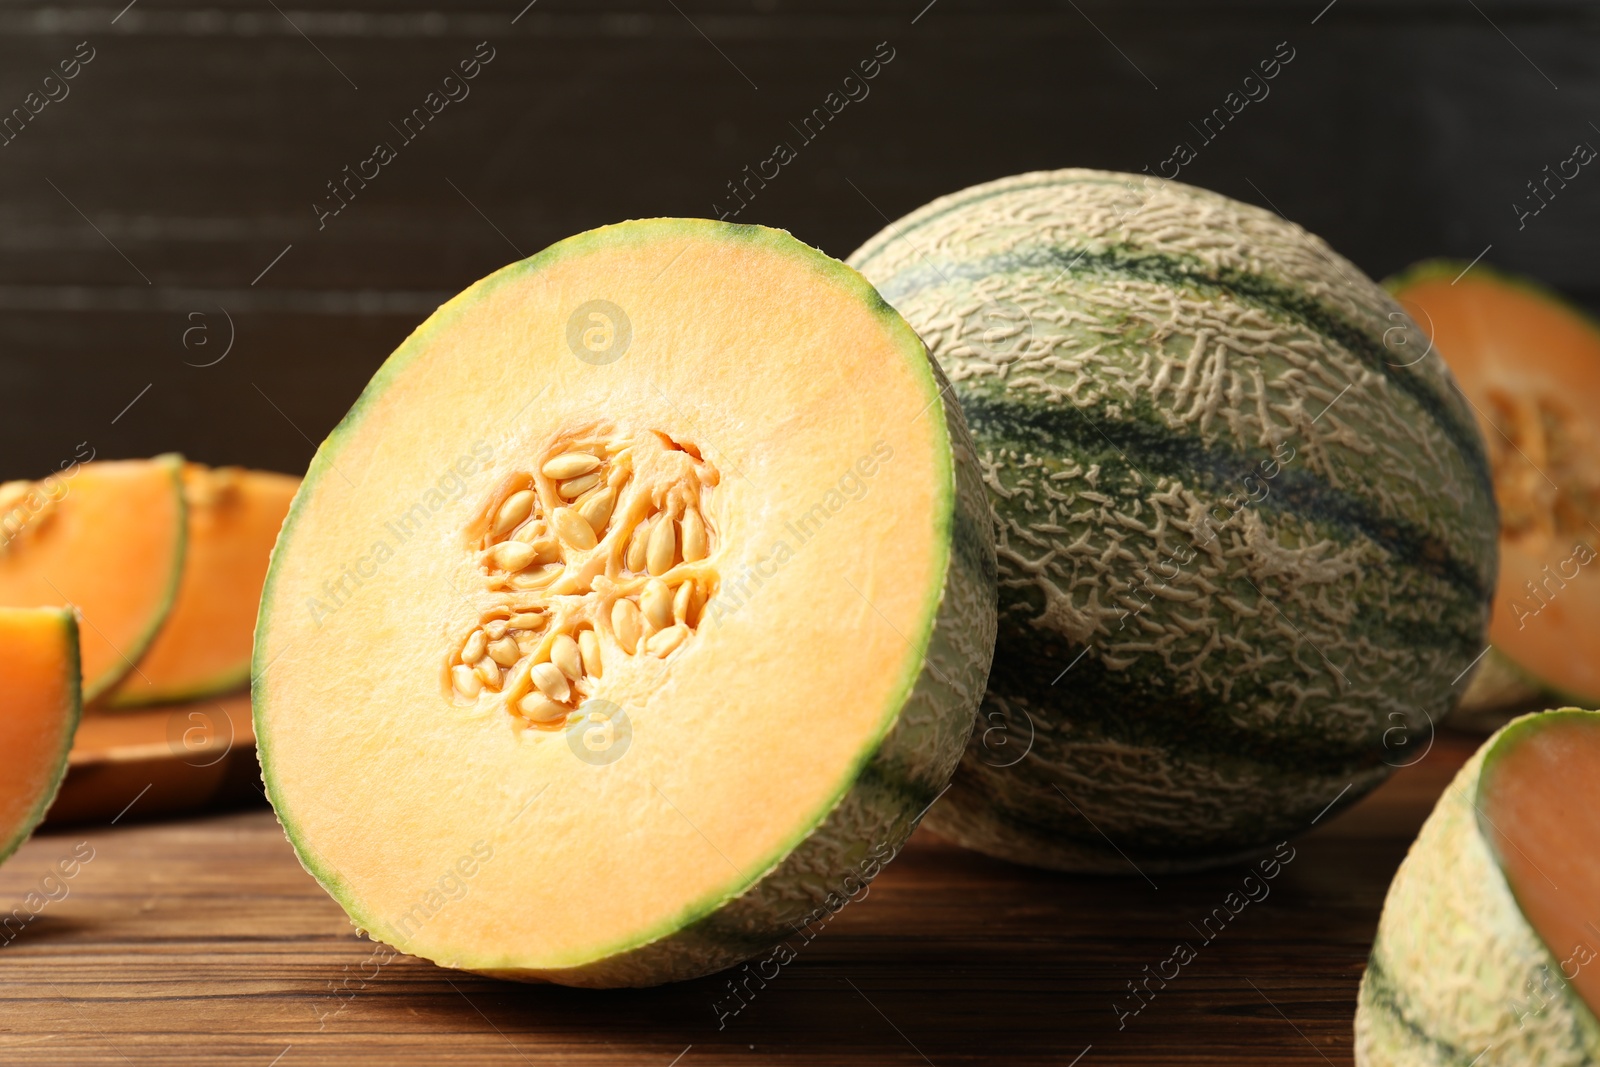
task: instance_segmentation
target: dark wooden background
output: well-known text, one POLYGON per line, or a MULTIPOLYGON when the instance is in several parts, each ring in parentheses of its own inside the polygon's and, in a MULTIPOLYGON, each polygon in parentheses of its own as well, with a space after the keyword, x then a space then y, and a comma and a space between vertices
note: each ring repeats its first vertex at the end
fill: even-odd
POLYGON ((1511 202, 1581 139, 1600 139, 1600 8, 1575 2, 1309 0, 1234 3, 975 0, 739 0, 537 1, 513 24, 526 0, 430 8, 409 0, 346 0, 331 4, 238 0, 0 6, 0 115, 10 111, 85 39, 96 57, 0 154, 0 478, 44 474, 87 441, 104 457, 178 449, 199 459, 298 471, 386 354, 442 299, 506 262, 587 227, 641 215, 710 214, 727 181, 758 160, 883 40, 896 58, 761 194, 740 219, 778 225, 840 257, 892 218, 941 193, 1024 169, 1080 165, 1136 170, 1164 159, 1178 140, 1284 40, 1296 58, 1180 176, 1249 201, 1274 204, 1379 277, 1425 255, 1476 257, 1537 275, 1591 305, 1600 300, 1600 268, 1592 252, 1600 210, 1600 175, 1584 172, 1520 232, 1511 202), (311 206, 344 165, 354 163, 483 39, 497 51, 462 103, 452 104, 320 233, 311 206))

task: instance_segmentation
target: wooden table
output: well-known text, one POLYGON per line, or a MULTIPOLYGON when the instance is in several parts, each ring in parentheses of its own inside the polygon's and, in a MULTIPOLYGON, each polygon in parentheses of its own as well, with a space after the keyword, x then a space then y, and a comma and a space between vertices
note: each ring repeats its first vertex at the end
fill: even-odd
POLYGON ((260 809, 139 825, 136 808, 120 826, 55 830, 32 839, 0 872, 0 905, 19 905, 59 860, 92 847, 94 855, 0 954, 0 1062, 7 1064, 227 1064, 296 1067, 306 1064, 802 1064, 1298 1064, 1349 1063, 1356 990, 1388 881, 1432 803, 1478 739, 1442 732, 1430 754, 1365 801, 1293 843, 1295 856, 1259 903, 1250 904, 1208 945, 1191 928, 1243 881, 1242 867, 1187 877, 1082 878, 1032 871, 990 860, 921 834, 860 902, 849 906, 720 1031, 711 1005, 728 994, 717 976, 652 990, 600 992, 500 983, 400 956, 379 967, 338 908, 298 865, 270 812, 260 809), (1198 946, 1200 955, 1120 1030, 1112 1002, 1133 1006, 1125 984, 1166 958, 1180 939, 1198 946))

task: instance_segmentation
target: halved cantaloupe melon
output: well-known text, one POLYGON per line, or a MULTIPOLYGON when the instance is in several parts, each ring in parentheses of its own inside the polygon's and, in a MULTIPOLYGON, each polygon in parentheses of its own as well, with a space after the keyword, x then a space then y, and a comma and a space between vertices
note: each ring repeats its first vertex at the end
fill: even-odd
POLYGON ((953 772, 983 690, 994 637, 995 573, 986 501, 962 418, 916 335, 857 273, 778 230, 660 218, 591 230, 492 275, 444 305, 393 355, 315 457, 276 548, 257 628, 254 694, 259 751, 270 798, 303 863, 369 935, 450 967, 585 986, 645 985, 712 972, 769 949, 798 923, 856 894, 901 845, 953 772))
POLYGON ((1489 634, 1492 646, 1463 701, 1464 713, 1546 699, 1553 694, 1584 704, 1600 702, 1600 578, 1594 565, 1600 545, 1600 326, 1540 285, 1477 265, 1439 261, 1419 265, 1388 284, 1451 369, 1475 410, 1488 447, 1500 516, 1500 570, 1489 634))
POLYGON ((1451 1064, 1581 1065, 1600 1060, 1600 853, 1600 713, 1567 709, 1518 718, 1487 741, 1447 788, 1393 881, 1360 992, 1356 1029, 1356 1062, 1364 1067, 1416 1067, 1451 1064))
POLYGON ((227 467, 214 469, 191 462, 182 471, 187 512, 187 548, 177 597, 162 627, 138 665, 103 701, 109 706, 128 707, 192 700, 241 687, 248 679, 254 625, 271 550, 300 480, 280 473, 227 467))
POLYGON ((0 487, 0 606, 74 605, 80 613, 83 701, 90 702, 132 670, 149 645, 173 603, 185 549, 185 516, 181 485, 181 456, 166 455, 147 460, 103 461, 81 464, 37 482, 9 482, 0 487))
POLYGON ((14 852, 42 820, 65 775, 69 753, 80 712, 78 626, 70 608, 0 608, 0 861, 14 852))

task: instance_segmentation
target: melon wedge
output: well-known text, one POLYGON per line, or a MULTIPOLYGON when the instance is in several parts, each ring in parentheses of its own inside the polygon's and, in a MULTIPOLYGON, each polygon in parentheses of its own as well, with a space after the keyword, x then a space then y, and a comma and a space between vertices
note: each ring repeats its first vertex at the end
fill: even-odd
POLYGON ((253 695, 260 758, 269 796, 302 862, 368 935, 449 967, 582 986, 647 985, 709 973, 756 955, 851 897, 892 857, 953 772, 984 688, 995 630, 995 567, 986 500, 961 415, 917 336, 857 273, 778 230, 659 218, 592 230, 497 272, 444 305, 391 357, 316 455, 275 549, 257 628, 253 695))
POLYGON ((147 460, 104 461, 82 464, 37 482, 10 482, 0 486, 0 606, 74 605, 80 613, 83 702, 90 702, 134 669, 167 615, 175 596, 185 548, 185 516, 181 485, 181 456, 166 455, 147 460))
POLYGON ((1489 634, 1493 647, 1462 704, 1465 713, 1544 700, 1555 694, 1575 703, 1600 704, 1600 566, 1595 565, 1600 543, 1600 325, 1539 284, 1478 265, 1463 274, 1466 264, 1438 260, 1418 265, 1387 284, 1433 342, 1473 405, 1488 447, 1500 516, 1500 570, 1489 634))
POLYGON ((128 707, 193 700, 241 687, 248 681, 255 620, 271 550, 300 480, 289 475, 229 467, 215 469, 189 462, 182 471, 187 512, 187 549, 177 596, 168 617, 137 667, 103 700, 107 706, 128 707))
POLYGON ((1356 1062, 1365 1067, 1415 1067, 1450 1064, 1581 1065, 1600 1060, 1600 857, 1600 713, 1570 709, 1519 717, 1488 740, 1445 791, 1391 885, 1361 989, 1356 1024, 1356 1062))
POLYGON ((0 608, 0 729, 0 861, 10 856, 42 821, 66 773, 68 757, 80 713, 78 627, 72 610, 59 608, 0 608))

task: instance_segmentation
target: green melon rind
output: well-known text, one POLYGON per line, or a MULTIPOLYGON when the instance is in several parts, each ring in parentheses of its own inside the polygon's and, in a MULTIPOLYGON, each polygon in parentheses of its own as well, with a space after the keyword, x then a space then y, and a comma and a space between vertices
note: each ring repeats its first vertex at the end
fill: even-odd
MULTIPOLYGON (((1134 176, 1065 170, 1007 178, 945 197, 892 224, 850 258, 923 335, 967 411, 996 516, 1001 588, 999 639, 983 719, 1032 742, 1025 761, 984 747, 980 730, 947 797, 929 817, 930 827, 970 847, 1031 865, 1110 872, 1202 868, 1248 854, 1357 799, 1413 753, 1451 705, 1451 681, 1480 654, 1497 561, 1497 526, 1485 453, 1469 407, 1438 359, 1407 367, 1385 332, 1409 324, 1397 303, 1315 237, 1267 212, 1176 183, 1162 183, 1142 209, 1118 218, 1115 202, 1134 176), (1328 384, 1293 424, 1301 456, 1283 478, 1313 474, 1326 507, 1320 517, 1266 500, 1239 520, 1257 540, 1211 569, 1211 579, 1258 621, 1218 607, 1215 591, 1205 593, 1212 615, 1157 598, 1130 625, 1179 629, 1210 620, 1242 649, 1210 653, 1206 675, 1150 650, 1123 652, 1142 632, 1117 639, 1116 595, 1127 595, 1129 567, 1078 570, 1050 591, 1041 578, 1081 540, 1097 559, 1149 559, 1191 539, 1183 522, 1217 497, 1215 471, 1184 468, 1197 450, 1216 454, 1240 479, 1271 452, 1271 441, 1173 408, 1171 379, 1162 408, 1122 381, 1160 381, 1155 367, 1191 341, 1157 298, 1203 324, 1242 324, 1271 343, 1254 357, 1271 370, 1304 353, 1305 376, 1328 384), (1347 555, 1352 578, 1313 586, 1336 609, 1259 577, 1269 549, 1321 543, 1347 555), (1410 467, 1382 452, 1358 463, 1347 450, 1318 465, 1343 420, 1371 441, 1413 435, 1410 467), (1034 326, 1020 355, 986 348, 984 307, 1020 309, 1034 326), (1040 525, 1052 496, 1090 490, 1110 500, 1086 518, 1040 525), (1414 531, 1397 542, 1338 509, 1336 490, 1393 529, 1414 531), (1090 327, 1122 377, 1100 376, 1082 352, 1090 327), (1048 408, 1093 424, 1080 434, 1057 433, 1037 413, 1048 408), (1358 396, 1319 424, 1311 416, 1351 382, 1358 396), (1324 650, 1350 682, 1347 692, 1319 657, 1324 650), (1280 695, 1320 685, 1327 692, 1295 701, 1280 695), (1261 600, 1285 608, 1286 627, 1261 600)), ((1180 594, 1202 584, 1188 574, 1172 581, 1180 594)))
POLYGON ((421 354, 433 334, 447 329, 480 295, 527 273, 647 228, 677 233, 757 241, 807 259, 814 268, 871 306, 910 360, 925 368, 929 418, 941 413, 950 450, 945 476, 941 586, 931 591, 921 632, 906 635, 913 651, 878 734, 842 779, 839 788, 793 837, 733 887, 691 905, 659 928, 622 943, 602 947, 564 967, 529 968, 511 959, 439 958, 441 965, 517 980, 540 980, 587 987, 646 986, 696 977, 729 967, 774 945, 859 873, 871 854, 896 853, 956 770, 986 684, 994 644, 996 564, 987 503, 969 433, 958 405, 944 399, 949 384, 916 333, 859 273, 776 229, 695 219, 660 219, 627 222, 576 235, 491 275, 445 303, 392 354, 317 452, 293 501, 274 549, 256 626, 252 699, 258 753, 266 793, 302 866, 344 907, 355 925, 407 951, 407 939, 382 917, 367 913, 352 889, 310 846, 283 802, 272 772, 272 741, 266 713, 270 685, 262 685, 276 578, 307 498, 333 467, 343 439, 363 418, 367 407, 421 354))
POLYGON ((1600 1062, 1600 1024, 1573 988, 1560 978, 1559 962, 1523 915, 1483 832, 1478 811, 1483 767, 1520 736, 1572 716, 1595 718, 1598 713, 1567 708, 1518 718, 1488 739, 1459 771, 1429 817, 1390 886, 1359 995, 1355 1026, 1355 1061, 1361 1067, 1464 1067, 1471 1063, 1573 1065, 1600 1062))
MULTIPOLYGON (((178 509, 178 532, 170 565, 168 582, 162 601, 142 632, 124 648, 118 649, 120 665, 105 673, 91 685, 85 685, 82 694, 82 703, 89 704, 116 686, 137 669, 137 663, 153 642, 176 600, 183 570, 183 563, 187 547, 187 503, 183 490, 182 475, 184 460, 179 453, 166 453, 152 458, 151 462, 168 466, 178 509)), ((105 704, 109 709, 121 706, 105 704)))
POLYGON ((77 727, 80 721, 83 702, 78 627, 76 616, 71 608, 51 608, 45 609, 58 613, 67 639, 68 655, 66 663, 69 699, 65 717, 66 722, 51 784, 42 793, 33 810, 8 840, 0 844, 0 862, 4 862, 27 840, 46 816, 66 776, 69 756, 77 727))
MULTIPOLYGON (((1600 703, 1600 693, 1587 694, 1565 689, 1543 679, 1496 647, 1491 649, 1475 673, 1454 714, 1454 722, 1469 728, 1539 705, 1565 704, 1586 705, 1600 703)), ((1487 276, 1499 285, 1516 290, 1551 305, 1588 329, 1600 345, 1600 322, 1558 292, 1533 279, 1484 264, 1440 258, 1422 261, 1383 281, 1383 287, 1399 300, 1411 286, 1448 279, 1454 282, 1470 270, 1487 276)))
POLYGON ((251 679, 251 664, 248 658, 237 667, 227 669, 190 685, 163 690, 137 686, 125 694, 119 690, 100 703, 100 707, 111 709, 135 709, 168 704, 186 703, 226 695, 245 688, 251 679))

